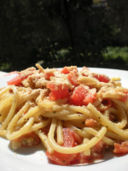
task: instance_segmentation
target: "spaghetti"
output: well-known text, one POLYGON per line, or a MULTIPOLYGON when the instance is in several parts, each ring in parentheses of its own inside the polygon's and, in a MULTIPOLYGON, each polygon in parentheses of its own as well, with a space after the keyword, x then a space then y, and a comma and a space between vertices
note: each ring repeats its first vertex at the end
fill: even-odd
POLYGON ((104 75, 91 72, 88 68, 84 67, 79 71, 76 66, 66 67, 62 69, 45 69, 37 64, 37 68, 31 67, 17 73, 16 77, 10 80, 7 87, 1 88, 0 93, 0 120, 1 124, 0 131, 0 136, 10 140, 10 147, 15 150, 24 147, 28 148, 42 143, 46 150, 46 154, 50 162, 59 165, 68 165, 88 163, 93 162, 98 159, 101 159, 107 150, 110 149, 113 153, 122 155, 128 153, 128 89, 122 87, 118 79, 111 79, 104 75))

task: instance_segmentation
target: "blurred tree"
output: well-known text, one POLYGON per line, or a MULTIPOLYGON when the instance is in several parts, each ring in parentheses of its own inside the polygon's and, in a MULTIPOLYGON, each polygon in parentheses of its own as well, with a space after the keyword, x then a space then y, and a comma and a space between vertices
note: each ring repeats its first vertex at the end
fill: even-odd
POLYGON ((30 0, 5 0, 7 1, 1 0, 0 3, 0 62, 5 64, 3 65, 9 68, 7 70, 21 69, 29 66, 34 65, 35 62, 40 61, 42 62, 44 67, 54 67, 66 65, 80 65, 78 66, 87 65, 96 66, 102 64, 102 56, 101 51, 107 46, 111 46, 114 38, 116 37, 115 32, 115 26, 109 24, 110 15, 111 11, 107 6, 92 7, 93 0, 30 0), (5 65, 6 62, 9 62, 9 65, 5 65))
POLYGON ((126 0, 107 0, 109 5, 113 11, 112 20, 113 23, 114 21, 116 25, 117 23, 120 29, 120 33, 118 39, 119 45, 126 45, 124 46, 128 45, 128 1, 126 0))

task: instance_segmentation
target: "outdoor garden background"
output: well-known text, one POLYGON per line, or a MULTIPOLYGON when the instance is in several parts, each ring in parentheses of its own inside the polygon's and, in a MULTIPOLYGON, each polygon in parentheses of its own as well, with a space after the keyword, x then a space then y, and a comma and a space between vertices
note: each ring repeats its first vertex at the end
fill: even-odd
POLYGON ((33 65, 38 62, 44 67, 59 67, 71 65, 95 67, 99 67, 123 69, 128 70, 128 0, 0 0, 0 70, 7 71, 16 70, 20 70, 33 65))

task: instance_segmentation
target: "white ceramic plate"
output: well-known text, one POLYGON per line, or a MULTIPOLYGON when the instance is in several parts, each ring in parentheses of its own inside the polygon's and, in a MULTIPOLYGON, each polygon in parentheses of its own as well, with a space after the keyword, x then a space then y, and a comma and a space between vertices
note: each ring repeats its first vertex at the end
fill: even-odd
MULTIPOLYGON (((76 171, 94 171, 92 170, 99 171, 110 171, 108 170, 117 171, 128 171, 128 155, 127 155, 120 157, 115 157, 111 158, 107 157, 105 161, 94 164, 90 164, 85 166, 59 166, 48 163, 47 159, 44 152, 41 148, 35 149, 37 148, 23 150, 16 153, 10 150, 8 141, 2 138, 0 138, 0 171, 40 171, 44 170, 45 171, 51 171, 51 169, 57 171, 71 171, 69 170, 76 171)), ((91 68, 92 71, 105 74, 111 77, 120 77, 123 86, 128 88, 128 71, 119 70, 111 69, 107 69, 91 68)), ((3 73, 0 73, 0 85, 1 87, 6 85, 6 81, 10 79, 10 77, 7 78, 5 75, 3 77, 3 73)))

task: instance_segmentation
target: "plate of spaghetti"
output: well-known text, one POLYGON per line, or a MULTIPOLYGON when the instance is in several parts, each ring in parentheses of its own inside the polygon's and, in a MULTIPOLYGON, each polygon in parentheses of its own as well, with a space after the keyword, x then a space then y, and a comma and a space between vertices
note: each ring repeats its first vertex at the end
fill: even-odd
POLYGON ((38 63, 35 67, 31 67, 21 71, 16 71, 8 73, 0 73, 0 78, 1 80, 0 87, 0 154, 1 160, 0 167, 3 171, 16 170, 28 170, 34 171, 35 169, 41 171, 43 169, 50 171, 50 169, 63 170, 73 169, 74 171, 79 170, 85 170, 90 171, 94 169, 97 171, 102 168, 106 171, 112 167, 113 171, 121 170, 126 171, 128 170, 128 164, 126 163, 128 159, 128 79, 128 75, 127 71, 110 69, 89 68, 85 67, 79 68, 75 66, 66 66, 63 68, 58 69, 54 68, 42 68, 38 63))

